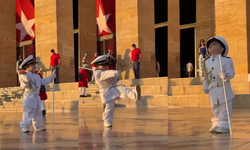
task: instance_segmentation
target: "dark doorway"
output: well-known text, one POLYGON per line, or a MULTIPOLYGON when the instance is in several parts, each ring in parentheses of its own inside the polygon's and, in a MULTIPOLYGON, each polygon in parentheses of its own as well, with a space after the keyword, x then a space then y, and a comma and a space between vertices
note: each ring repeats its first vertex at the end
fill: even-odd
MULTIPOLYGON (((187 72, 186 66, 189 61, 192 63, 194 68, 195 68, 195 28, 189 28, 185 29, 182 29, 180 32, 180 59, 181 67, 180 65, 181 73, 181 77, 188 77, 187 72)), ((192 72, 192 77, 196 76, 195 75, 195 71, 192 72)))
MULTIPOLYGON (((179 4, 180 14, 180 25, 195 23, 196 23, 196 0, 179 0, 180 6, 179 4)), ((206 11, 205 9, 204 11, 206 11)))
POLYGON ((78 33, 75 33, 74 36, 74 57, 75 71, 75 81, 78 82, 78 73, 79 69, 78 58, 79 47, 78 44, 79 46, 78 42, 79 36, 78 38, 78 33))
POLYGON ((161 23, 163 22, 167 22, 168 20, 168 0, 154 0, 154 4, 155 16, 155 24, 161 23))
POLYGON ((160 71, 161 69, 159 76, 162 77, 168 76, 168 64, 167 66, 168 58, 168 28, 166 25, 165 27, 157 28, 155 30, 155 49, 156 61, 159 61, 160 67, 160 71))
POLYGON ((79 0, 73 0, 73 29, 78 29, 78 12, 79 14, 78 10, 79 4, 79 0))

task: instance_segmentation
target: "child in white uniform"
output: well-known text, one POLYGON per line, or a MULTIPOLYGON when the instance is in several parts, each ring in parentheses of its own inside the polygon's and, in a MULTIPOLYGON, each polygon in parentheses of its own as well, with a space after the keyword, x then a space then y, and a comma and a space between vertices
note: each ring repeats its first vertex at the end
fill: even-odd
POLYGON ((25 69, 27 73, 21 74, 19 74, 19 79, 21 88, 24 89, 23 100, 23 119, 21 123, 20 122, 21 131, 25 133, 30 131, 29 130, 29 126, 31 121, 32 121, 34 129, 38 131, 42 131, 46 130, 46 129, 42 123, 42 113, 40 100, 40 96, 39 96, 41 85, 45 85, 52 82, 56 76, 54 71, 50 77, 43 79, 38 75, 34 73, 35 69, 35 61, 32 54, 29 57, 25 59, 19 67, 21 69, 25 69))
POLYGON ((209 94, 209 98, 212 104, 212 111, 215 117, 211 119, 212 125, 211 129, 210 127, 210 132, 228 133, 229 131, 229 126, 227 113, 224 94, 223 87, 223 82, 225 83, 225 87, 227 100, 230 119, 230 123, 231 121, 232 105, 232 100, 235 96, 232 90, 230 80, 234 78, 235 74, 233 62, 231 58, 226 57, 228 53, 228 45, 225 39, 221 37, 217 36, 214 36, 207 41, 207 45, 208 53, 209 53, 211 57, 205 60, 203 65, 204 73, 205 77, 203 83, 203 89, 206 94, 209 94), (220 62, 219 55, 221 55, 222 67, 223 71, 221 73, 220 66, 220 62))
POLYGON ((126 88, 125 86, 118 86, 117 84, 120 76, 120 72, 115 70, 107 70, 108 64, 108 63, 107 59, 108 55, 103 55, 98 57, 90 64, 95 64, 95 65, 97 69, 94 71, 95 81, 99 88, 99 91, 101 99, 103 104, 105 104, 105 108, 103 114, 104 126, 107 127, 112 127, 113 118, 114 114, 115 100, 120 98, 125 99, 139 100, 141 96, 141 90, 140 86, 136 86, 135 90, 133 89, 126 88))

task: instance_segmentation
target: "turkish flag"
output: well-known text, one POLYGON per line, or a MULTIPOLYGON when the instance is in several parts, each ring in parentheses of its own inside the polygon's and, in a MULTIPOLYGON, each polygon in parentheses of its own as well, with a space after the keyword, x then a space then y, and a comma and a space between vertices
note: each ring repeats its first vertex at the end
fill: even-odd
POLYGON ((34 5, 34 0, 16 0, 16 42, 18 43, 20 42, 34 39, 35 35, 35 22, 34 5))
POLYGON ((97 20, 97 36, 102 36, 106 35, 113 34, 116 32, 116 14, 115 16, 116 9, 115 4, 116 6, 116 0, 96 0, 97 20))

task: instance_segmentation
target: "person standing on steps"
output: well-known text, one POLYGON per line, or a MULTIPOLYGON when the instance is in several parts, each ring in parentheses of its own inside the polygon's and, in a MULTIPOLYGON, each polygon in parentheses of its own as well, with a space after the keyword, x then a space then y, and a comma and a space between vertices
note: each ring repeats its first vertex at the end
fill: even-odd
POLYGON ((88 82, 90 79, 90 77, 88 71, 86 70, 87 66, 85 63, 81 69, 80 69, 78 77, 79 77, 78 80, 79 93, 80 97, 87 97, 86 92, 87 87, 88 89, 88 82))
POLYGON ((142 56, 141 51, 139 48, 137 48, 136 44, 132 44, 131 60, 131 64, 133 65, 133 70, 135 78, 136 79, 140 79, 140 65, 142 56))
POLYGON ((51 49, 51 55, 52 53, 50 63, 51 72, 54 72, 55 70, 56 74, 56 78, 54 79, 54 83, 57 84, 59 84, 59 72, 60 62, 60 58, 59 54, 55 53, 55 50, 53 49, 51 49))
POLYGON ((193 64, 192 65, 191 61, 188 61, 187 65, 186 66, 187 74, 189 78, 191 77, 192 73, 193 69, 194 71, 193 64))

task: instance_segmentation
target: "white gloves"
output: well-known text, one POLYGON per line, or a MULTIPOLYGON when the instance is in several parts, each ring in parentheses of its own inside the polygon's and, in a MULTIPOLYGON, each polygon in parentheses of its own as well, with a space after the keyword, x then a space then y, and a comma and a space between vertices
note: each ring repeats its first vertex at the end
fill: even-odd
POLYGON ((205 94, 209 94, 209 90, 207 89, 205 89, 204 92, 205 94))
POLYGON ((56 77, 56 70, 54 70, 51 75, 50 78, 51 76, 51 80, 55 79, 56 77))
POLYGON ((220 75, 219 73, 220 78, 224 81, 226 81, 228 77, 227 76, 225 72, 220 72, 220 75))

